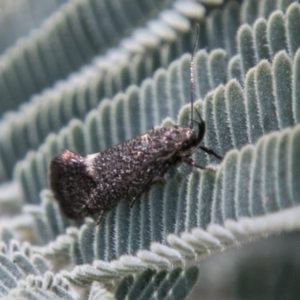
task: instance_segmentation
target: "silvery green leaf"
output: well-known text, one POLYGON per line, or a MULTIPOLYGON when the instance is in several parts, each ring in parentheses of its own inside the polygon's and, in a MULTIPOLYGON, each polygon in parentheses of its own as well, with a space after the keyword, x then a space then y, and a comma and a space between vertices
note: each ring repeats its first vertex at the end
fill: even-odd
MULTIPOLYGON (((2 2, 0 19, 1 54, 0 61, 0 183, 0 250, 1 270, 0 295, 9 299, 70 299, 77 298, 130 299, 185 299, 198 277, 197 263, 203 269, 196 287, 214 288, 215 295, 232 279, 232 298, 245 298, 259 290, 258 298, 285 297, 284 291, 289 290, 292 296, 297 294, 293 280, 298 272, 292 249, 298 249, 300 245, 284 243, 299 230, 300 169, 299 156, 300 143, 299 58, 300 5, 294 0, 247 0, 158 1, 142 0, 111 1, 99 0, 46 1, 37 4, 35 0, 27 0, 12 4, 8 1, 2 2), (155 126, 173 125, 188 126, 190 122, 190 54, 197 22, 200 26, 199 46, 195 56, 195 107, 206 123, 205 145, 223 156, 221 161, 198 150, 192 158, 206 170, 193 169, 189 166, 172 167, 161 182, 142 195, 131 210, 125 201, 109 212, 98 227, 90 218, 76 222, 65 218, 48 187, 48 164, 62 149, 69 149, 84 154, 94 153, 141 134, 155 126), (242 268, 242 255, 265 237, 280 234, 279 239, 286 247, 274 262, 271 252, 280 248, 279 243, 273 248, 271 238, 264 241, 268 255, 263 262, 246 254, 250 267, 242 268), (263 272, 249 280, 244 269, 253 272, 258 269, 271 271, 273 277, 263 272), (268 278, 272 280, 267 297, 255 284, 259 282, 263 287, 268 278), (279 269, 263 268, 265 260, 279 269), (227 254, 226 263, 219 258, 225 249, 227 254), (187 264, 192 267, 185 270, 178 268, 187 264), (206 262, 212 265, 205 269, 206 262)), ((198 115, 194 113, 193 118, 197 121, 198 115)))

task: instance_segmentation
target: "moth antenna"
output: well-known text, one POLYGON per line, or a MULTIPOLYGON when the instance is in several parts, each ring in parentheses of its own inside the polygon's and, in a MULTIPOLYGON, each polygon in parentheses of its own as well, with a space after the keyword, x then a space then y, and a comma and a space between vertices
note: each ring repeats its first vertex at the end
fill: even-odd
MULTIPOLYGON (((197 114, 200 121, 201 122, 202 122, 202 118, 200 113, 198 109, 195 107, 194 108, 197 114)), ((195 123, 195 120, 194 121, 195 123)))
POLYGON ((199 24, 196 24, 196 37, 194 42, 192 54, 191 58, 190 69, 190 92, 191 110, 191 119, 190 128, 193 128, 193 112, 194 94, 194 58, 199 38, 200 31, 200 27, 199 24))

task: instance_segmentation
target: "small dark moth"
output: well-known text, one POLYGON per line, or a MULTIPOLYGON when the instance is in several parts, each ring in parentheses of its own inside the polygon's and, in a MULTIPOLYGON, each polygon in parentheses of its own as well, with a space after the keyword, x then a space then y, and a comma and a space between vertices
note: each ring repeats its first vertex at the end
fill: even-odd
POLYGON ((171 165, 180 165, 183 161, 191 166, 203 169, 206 168, 195 164, 191 156, 198 148, 221 159, 223 158, 213 151, 200 144, 205 134, 205 123, 199 114, 200 123, 193 120, 194 84, 194 74, 193 61, 199 36, 199 26, 197 26, 197 34, 193 48, 190 70, 191 100, 191 122, 189 127, 171 126, 155 129, 135 138, 119 144, 102 152, 85 156, 67 150, 52 159, 49 170, 49 183, 55 198, 59 203, 66 216, 74 219, 78 219, 100 213, 97 222, 99 224, 104 214, 121 201, 131 199, 131 208, 136 200, 158 180, 162 178, 171 165), (193 128, 195 122, 198 126, 198 134, 193 128))

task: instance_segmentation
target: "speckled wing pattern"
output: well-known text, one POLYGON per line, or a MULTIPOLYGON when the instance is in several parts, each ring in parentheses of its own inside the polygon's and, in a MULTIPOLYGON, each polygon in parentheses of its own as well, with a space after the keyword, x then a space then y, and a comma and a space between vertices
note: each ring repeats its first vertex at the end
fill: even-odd
POLYGON ((191 151, 194 151, 190 144, 195 142, 196 136, 192 129, 188 128, 183 128, 175 125, 152 130, 147 133, 117 145, 102 152, 85 156, 74 153, 72 151, 66 150, 51 161, 49 175, 49 183, 55 197, 60 204, 65 214, 69 217, 75 219, 79 219, 83 217, 92 215, 98 212, 104 213, 108 211, 120 201, 125 200, 131 200, 132 205, 136 199, 154 183, 157 179, 162 177, 171 165, 180 164, 182 155, 189 156, 191 151), (190 152, 183 154, 181 146, 187 143, 186 147, 190 152))
POLYGON ((120 201, 129 198, 136 197, 149 188, 158 178, 163 176, 171 164, 174 164, 178 157, 174 154, 179 150, 178 145, 182 144, 183 135, 185 135, 185 129, 175 126, 152 130, 148 133, 122 143, 97 154, 91 161, 87 161, 87 170, 97 183, 97 187, 95 192, 101 200, 102 209, 108 210, 120 201))

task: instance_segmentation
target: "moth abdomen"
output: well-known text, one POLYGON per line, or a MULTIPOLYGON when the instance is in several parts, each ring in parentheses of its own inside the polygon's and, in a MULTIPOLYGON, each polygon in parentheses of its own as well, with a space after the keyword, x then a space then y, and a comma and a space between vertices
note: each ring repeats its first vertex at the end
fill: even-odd
POLYGON ((79 219, 88 215, 89 213, 89 208, 88 204, 92 201, 93 190, 95 189, 96 183, 90 175, 86 171, 85 160, 84 156, 79 155, 68 150, 52 159, 49 169, 49 184, 55 198, 59 203, 65 214, 69 217, 75 219, 79 219))

